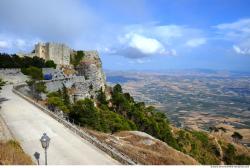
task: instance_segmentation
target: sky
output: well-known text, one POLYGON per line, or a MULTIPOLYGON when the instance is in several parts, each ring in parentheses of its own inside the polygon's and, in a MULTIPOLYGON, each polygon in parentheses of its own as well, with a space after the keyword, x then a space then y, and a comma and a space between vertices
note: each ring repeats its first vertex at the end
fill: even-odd
POLYGON ((0 0, 0 52, 14 53, 21 52, 31 52, 34 46, 38 42, 54 42, 65 43, 70 47, 77 50, 98 50, 102 60, 104 69, 115 70, 158 70, 181 69, 212 69, 217 70, 250 71, 250 0, 81 0, 0 0))

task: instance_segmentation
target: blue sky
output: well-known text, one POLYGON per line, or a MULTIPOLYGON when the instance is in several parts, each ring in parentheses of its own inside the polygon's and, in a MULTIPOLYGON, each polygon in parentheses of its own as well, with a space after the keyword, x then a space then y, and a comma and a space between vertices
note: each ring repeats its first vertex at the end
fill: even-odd
POLYGON ((70 47, 75 49, 98 50, 101 56, 104 69, 123 70, 149 70, 182 69, 198 68, 227 70, 250 71, 250 0, 150 0, 88 0, 83 1, 73 0, 21 0, 1 0, 0 3, 1 8, 0 13, 0 52, 28 52, 32 50, 33 45, 39 41, 50 41, 67 43, 70 47))

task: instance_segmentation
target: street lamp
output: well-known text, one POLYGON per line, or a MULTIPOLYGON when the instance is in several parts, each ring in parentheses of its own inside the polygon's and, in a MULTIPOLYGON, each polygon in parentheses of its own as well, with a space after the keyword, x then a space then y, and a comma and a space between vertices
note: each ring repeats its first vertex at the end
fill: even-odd
POLYGON ((41 144, 45 151, 45 165, 47 165, 47 150, 49 146, 50 138, 45 134, 47 133, 44 133, 40 140, 41 144))

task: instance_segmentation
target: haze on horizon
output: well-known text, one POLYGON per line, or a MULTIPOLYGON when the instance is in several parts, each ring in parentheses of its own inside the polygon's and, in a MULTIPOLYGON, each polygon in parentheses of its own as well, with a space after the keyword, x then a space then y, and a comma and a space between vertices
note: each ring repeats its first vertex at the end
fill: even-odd
POLYGON ((40 41, 49 41, 67 43, 71 48, 89 50, 99 50, 102 59, 104 69, 119 70, 153 70, 176 69, 189 69, 193 68, 227 70, 250 71, 250 0, 202 0, 155 0, 123 0, 119 1, 115 0, 39 0, 35 1, 31 0, 0 0, 0 52, 14 53, 17 52, 30 52, 33 48, 34 44, 40 41))

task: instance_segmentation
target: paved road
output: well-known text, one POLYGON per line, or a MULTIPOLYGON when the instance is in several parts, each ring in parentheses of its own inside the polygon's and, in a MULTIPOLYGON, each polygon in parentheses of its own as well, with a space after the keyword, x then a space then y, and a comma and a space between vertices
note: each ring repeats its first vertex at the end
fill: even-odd
POLYGON ((1 103, 2 108, 0 110, 0 114, 7 124, 10 130, 15 137, 21 144, 25 152, 32 156, 33 160, 35 161, 33 154, 36 152, 40 152, 40 163, 44 165, 44 152, 42 148, 39 139, 45 131, 51 139, 50 146, 48 150, 48 164, 53 165, 60 165, 64 164, 68 165, 87 164, 103 165, 110 164, 120 164, 115 160, 111 158, 111 157, 88 142, 79 137, 73 133, 68 129, 49 116, 33 105, 18 96, 11 91, 12 86, 9 85, 4 87, 0 94, 0 97, 4 97, 9 100, 7 100, 1 103))

